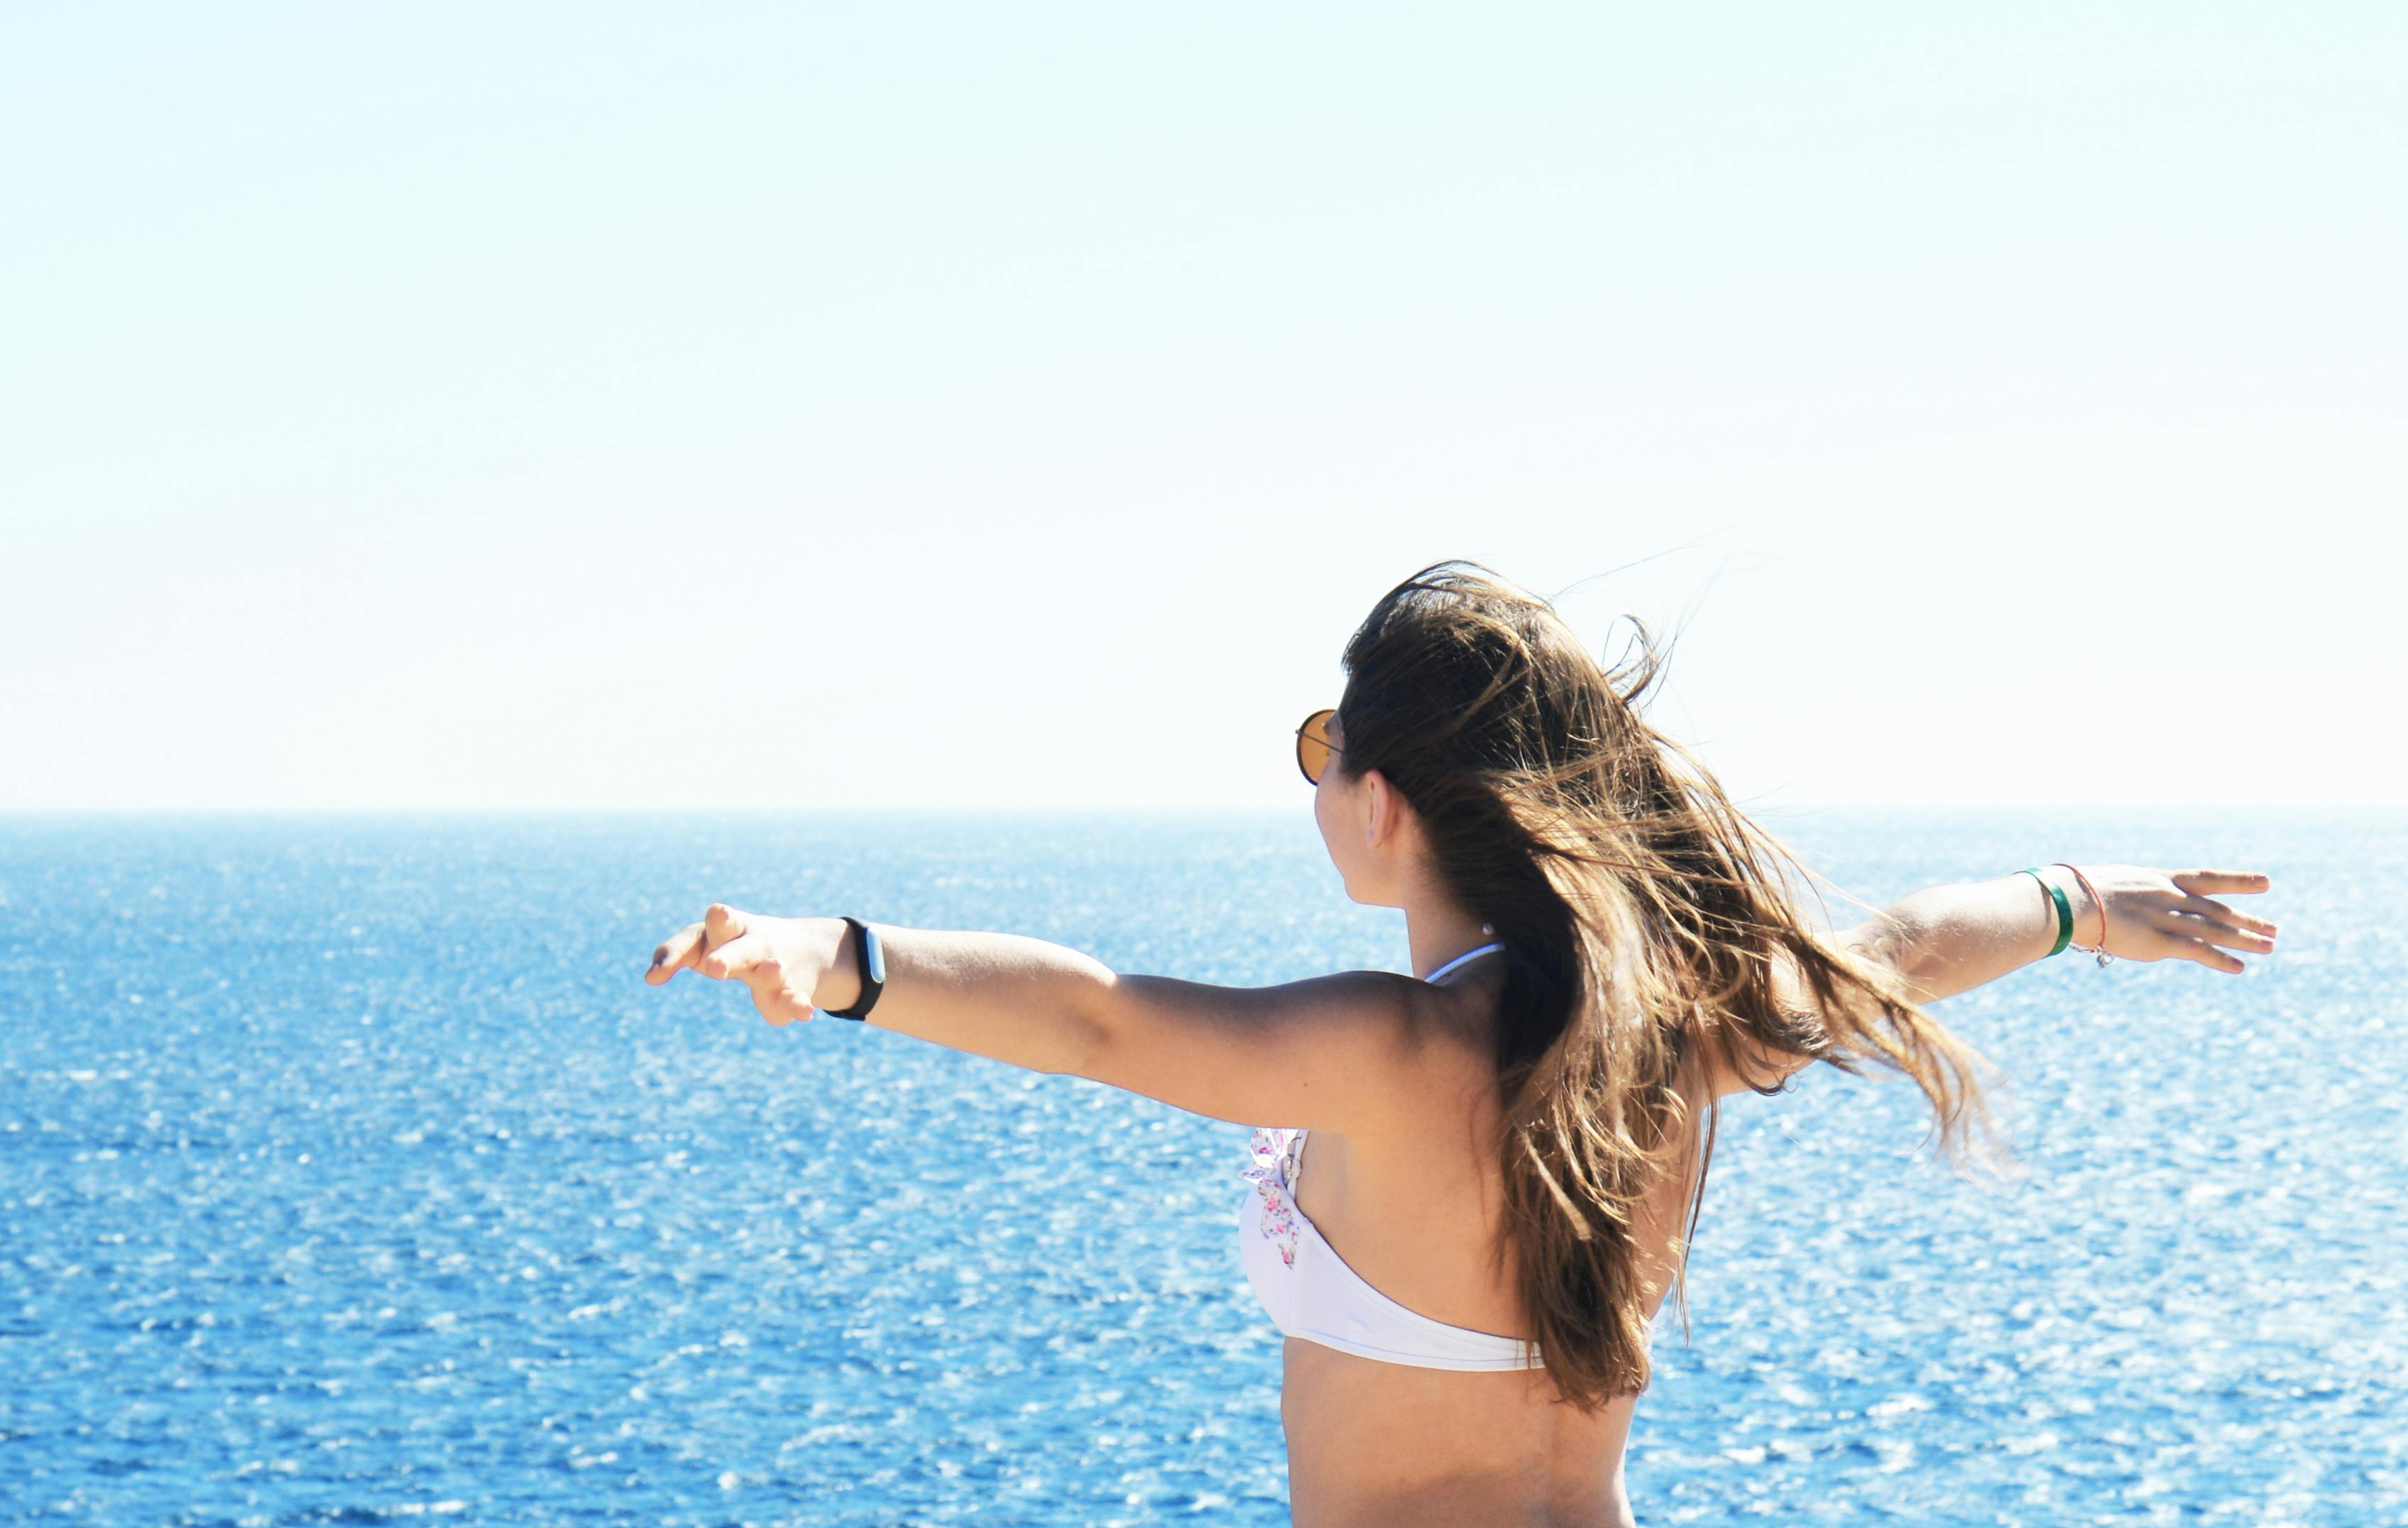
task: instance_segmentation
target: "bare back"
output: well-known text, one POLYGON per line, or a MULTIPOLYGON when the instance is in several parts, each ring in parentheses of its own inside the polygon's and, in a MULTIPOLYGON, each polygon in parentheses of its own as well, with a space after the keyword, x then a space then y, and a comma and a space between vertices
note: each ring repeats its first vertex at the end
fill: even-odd
MULTIPOLYGON (((1284 1342, 1282 1417, 1288 1448, 1292 1514, 1298 1528, 1467 1528, 1484 1523, 1528 1528, 1627 1528, 1633 1521, 1623 1487, 1623 1455, 1635 1398, 1624 1398, 1593 1414, 1562 1401, 1543 1371, 1460 1371, 1378 1362, 1293 1336, 1284 1342)), ((1483 1035, 1496 999, 1496 980, 1475 978, 1429 989, 1432 1026, 1448 1036, 1450 1084, 1382 1139, 1311 1131, 1299 1164, 1296 1204, 1349 1266, 1381 1292, 1421 1315, 1476 1331, 1526 1337, 1531 1330, 1513 1288, 1514 1258, 1490 1267, 1503 1212, 1501 1170, 1487 1141, 1498 1121, 1495 1076, 1483 1035)), ((1646 1219, 1653 1229, 1643 1261, 1666 1271, 1682 1206, 1679 1183, 1669 1179, 1646 1219)))

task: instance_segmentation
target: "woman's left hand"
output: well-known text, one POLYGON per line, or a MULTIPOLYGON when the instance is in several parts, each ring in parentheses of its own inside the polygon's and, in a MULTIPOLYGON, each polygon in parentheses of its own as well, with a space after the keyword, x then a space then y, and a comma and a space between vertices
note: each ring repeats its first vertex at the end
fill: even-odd
POLYGON ((837 965, 841 945, 849 931, 841 919, 780 918, 745 912, 716 902, 708 908, 703 921, 678 931, 655 950, 644 979, 656 987, 670 980, 679 969, 691 967, 712 978, 743 980, 762 1016, 774 1027, 809 1020, 814 1014, 813 998, 824 978, 837 965))

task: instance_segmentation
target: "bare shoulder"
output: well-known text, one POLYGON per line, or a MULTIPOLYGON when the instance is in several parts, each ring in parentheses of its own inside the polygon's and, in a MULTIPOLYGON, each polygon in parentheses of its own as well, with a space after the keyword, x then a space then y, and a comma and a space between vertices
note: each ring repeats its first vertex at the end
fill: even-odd
POLYGON ((1414 978, 1398 977, 1398 1001, 1404 1007, 1407 1039, 1403 1051, 1406 1064, 1398 1098, 1397 1122, 1412 1135, 1426 1135, 1434 1109, 1455 1110, 1468 1095, 1494 1096, 1497 1085, 1497 1028, 1501 982, 1491 980, 1434 985, 1414 978))
POLYGON ((1349 971, 1262 987, 1224 987, 1164 977, 1129 975, 1113 978, 1100 1010, 1096 1042, 1075 1070, 1081 1076, 1216 1119, 1243 1123, 1380 1131, 1403 1115, 1425 1092, 1422 1078, 1450 1064, 1442 1013, 1426 1005, 1426 985, 1392 972, 1349 971))

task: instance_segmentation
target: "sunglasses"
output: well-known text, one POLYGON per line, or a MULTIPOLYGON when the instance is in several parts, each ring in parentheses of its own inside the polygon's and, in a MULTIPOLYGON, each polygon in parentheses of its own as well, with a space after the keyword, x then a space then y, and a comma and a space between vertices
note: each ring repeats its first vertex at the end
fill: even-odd
POLYGON ((1306 779, 1316 786, 1332 754, 1341 751, 1328 742, 1326 724, 1335 713, 1335 707, 1326 707, 1312 713, 1296 729, 1297 763, 1306 779))

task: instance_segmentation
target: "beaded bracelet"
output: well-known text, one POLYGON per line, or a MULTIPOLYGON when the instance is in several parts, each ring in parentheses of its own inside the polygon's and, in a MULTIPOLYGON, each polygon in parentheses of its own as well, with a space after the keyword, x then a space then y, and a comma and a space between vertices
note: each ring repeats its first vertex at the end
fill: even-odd
POLYGON ((2071 940, 2072 916, 2070 902, 2063 890, 2041 875, 2037 868, 2026 868, 2016 873, 2032 876, 2046 893, 2054 906, 2057 921, 2057 930, 2055 941, 2047 954, 2053 956, 2064 950, 2071 940))

